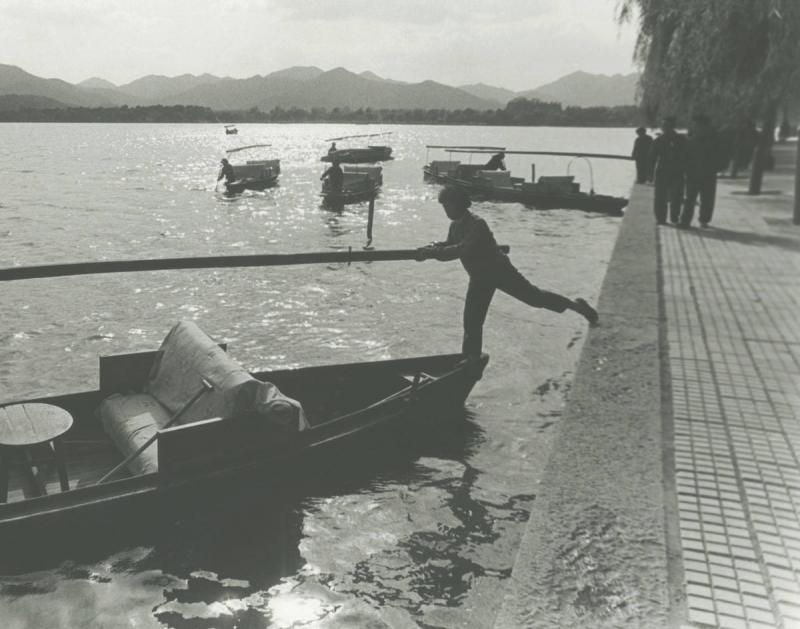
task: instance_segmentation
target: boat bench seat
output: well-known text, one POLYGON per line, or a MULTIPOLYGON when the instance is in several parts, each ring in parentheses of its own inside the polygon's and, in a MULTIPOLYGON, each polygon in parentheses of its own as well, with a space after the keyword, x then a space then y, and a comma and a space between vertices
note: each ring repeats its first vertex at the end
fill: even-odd
MULTIPOLYGON (((273 383, 259 381, 227 354, 192 321, 180 321, 169 333, 162 343, 150 372, 144 391, 130 394, 113 394, 101 403, 99 412, 104 428, 125 458, 133 453, 160 429, 164 428, 173 416, 185 408, 178 422, 185 424, 217 417, 252 417, 277 424, 289 430, 300 431, 309 426, 300 403, 282 394, 273 383), (214 389, 206 392, 187 408, 187 403, 202 389, 204 378, 214 389)), ((127 465, 136 474, 158 471, 158 448, 155 442, 127 465)))

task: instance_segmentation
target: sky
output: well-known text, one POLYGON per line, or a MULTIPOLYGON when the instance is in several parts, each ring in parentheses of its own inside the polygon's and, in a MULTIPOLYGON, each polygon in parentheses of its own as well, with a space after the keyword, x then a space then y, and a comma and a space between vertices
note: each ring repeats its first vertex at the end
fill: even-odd
POLYGON ((430 79, 451 85, 480 82, 516 90, 532 89, 576 70, 599 74, 626 74, 637 70, 632 61, 635 26, 618 27, 614 19, 616 0, 214 0, 0 0, 0 63, 15 65, 37 76, 62 79, 74 83, 96 76, 120 85, 150 73, 171 76, 206 73, 237 78, 262 75, 291 66, 344 67, 354 72, 371 71, 386 78, 414 82, 430 79))

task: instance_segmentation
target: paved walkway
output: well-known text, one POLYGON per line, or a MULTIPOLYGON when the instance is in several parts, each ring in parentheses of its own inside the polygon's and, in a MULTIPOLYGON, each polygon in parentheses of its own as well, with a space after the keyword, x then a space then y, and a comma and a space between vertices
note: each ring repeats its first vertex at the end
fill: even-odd
POLYGON ((746 196, 747 179, 721 180, 712 228, 683 230, 654 225, 652 186, 634 186, 599 299, 600 325, 590 330, 576 368, 573 385, 495 625, 496 629, 559 627, 595 629, 646 628, 800 628, 800 248, 800 227, 792 225, 795 144, 776 147, 777 170, 766 174, 762 196, 746 196))
POLYGON ((669 363, 674 444, 674 467, 685 602, 686 627, 800 628, 800 227, 792 226, 794 144, 777 150, 778 172, 766 174, 763 197, 743 195, 747 180, 721 180, 716 213, 710 229, 680 230, 668 227, 659 230, 669 363))

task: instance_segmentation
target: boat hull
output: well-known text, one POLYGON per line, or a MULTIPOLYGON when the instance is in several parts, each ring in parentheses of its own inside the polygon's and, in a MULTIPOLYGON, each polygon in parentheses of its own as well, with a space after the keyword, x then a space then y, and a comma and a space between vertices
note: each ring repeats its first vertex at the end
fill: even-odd
POLYGON ((225 186, 225 193, 229 195, 242 194, 245 190, 262 191, 277 185, 278 181, 278 175, 269 177, 256 179, 244 179, 226 183, 225 186))
POLYGON ((372 184, 349 189, 346 188, 340 191, 325 190, 324 187, 321 195, 326 206, 340 206, 368 201, 376 197, 381 189, 379 184, 372 184))
POLYGON ((483 199, 504 202, 513 202, 541 209, 574 209, 590 212, 601 213, 614 216, 621 216, 624 208, 629 201, 625 198, 599 194, 589 194, 581 192, 546 192, 523 190, 518 187, 498 187, 486 185, 479 182, 462 179, 434 172, 425 166, 423 173, 426 181, 447 185, 456 186, 468 191, 471 196, 477 199, 483 199))
MULTIPOLYGON (((159 472, 98 484, 87 483, 72 490, 0 505, 0 569, 11 571, 36 557, 48 557, 86 546, 110 531, 115 540, 128 533, 142 533, 186 518, 237 493, 245 500, 254 494, 245 489, 251 483, 257 484, 259 501, 270 491, 281 493, 299 473, 323 474, 333 466, 353 466, 369 452, 379 452, 383 443, 392 447, 417 440, 455 419, 489 359, 485 354, 480 362, 464 363, 459 355, 442 355, 407 359, 315 367, 253 374, 258 378, 275 383, 285 393, 302 400, 304 391, 324 389, 337 396, 352 396, 348 403, 356 408, 327 418, 325 412, 337 404, 327 399, 303 401, 312 427, 299 433, 242 418, 218 419, 165 429, 159 433, 159 472), (383 395, 371 403, 367 395, 383 395)), ((107 358, 105 375, 101 375, 101 390, 91 392, 30 400, 58 405, 76 417, 76 439, 98 439, 102 430, 92 411, 109 392, 141 389, 156 353, 152 352, 107 358)))

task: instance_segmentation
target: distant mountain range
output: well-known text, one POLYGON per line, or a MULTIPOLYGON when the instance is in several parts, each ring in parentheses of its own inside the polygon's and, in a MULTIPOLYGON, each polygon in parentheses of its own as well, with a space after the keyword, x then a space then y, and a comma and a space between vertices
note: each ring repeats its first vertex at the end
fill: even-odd
POLYGON ((410 83, 383 78, 369 71, 357 74, 340 67, 327 71, 311 66, 292 67, 263 76, 257 75, 244 79, 188 74, 172 77, 149 75, 119 86, 96 76, 77 84, 34 76, 15 66, 0 64, 0 109, 71 107, 100 107, 150 105, 196 105, 218 110, 244 110, 256 107, 266 112, 275 107, 311 109, 315 108, 432 109, 471 109, 482 110, 501 108, 510 100, 520 97, 559 102, 565 105, 590 106, 632 105, 635 101, 636 74, 607 76, 576 72, 543 86, 522 93, 482 84, 454 87, 432 81, 410 83))

